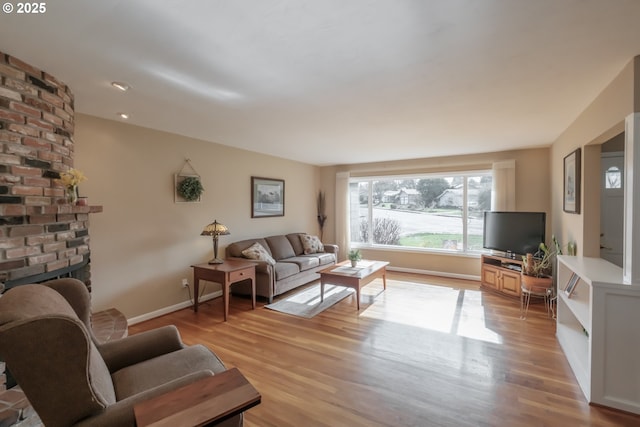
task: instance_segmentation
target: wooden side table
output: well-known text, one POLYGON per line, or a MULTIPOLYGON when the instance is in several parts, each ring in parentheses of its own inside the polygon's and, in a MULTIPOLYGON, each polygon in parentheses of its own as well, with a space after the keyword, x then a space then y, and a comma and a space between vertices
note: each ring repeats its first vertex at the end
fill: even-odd
POLYGON ((247 380, 236 367, 215 375, 208 377, 135 405, 134 410, 137 427, 187 427, 208 425, 214 422, 229 418, 261 403, 261 395, 247 380))
POLYGON ((203 280, 220 283, 222 288, 224 303, 224 321, 227 321, 229 308, 229 302, 230 288, 231 284, 249 279, 251 280, 252 308, 255 309, 256 303, 256 292, 255 263, 249 261, 235 260, 226 260, 221 264, 204 264, 192 265, 194 273, 194 312, 198 312, 199 296, 199 281, 203 280))

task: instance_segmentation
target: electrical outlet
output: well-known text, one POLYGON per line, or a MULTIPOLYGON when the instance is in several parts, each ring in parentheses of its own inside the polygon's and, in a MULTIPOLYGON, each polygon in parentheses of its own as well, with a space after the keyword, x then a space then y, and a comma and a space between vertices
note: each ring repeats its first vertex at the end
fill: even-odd
POLYGON ((185 288, 189 286, 188 279, 184 278, 183 278, 181 282, 181 287, 185 288))

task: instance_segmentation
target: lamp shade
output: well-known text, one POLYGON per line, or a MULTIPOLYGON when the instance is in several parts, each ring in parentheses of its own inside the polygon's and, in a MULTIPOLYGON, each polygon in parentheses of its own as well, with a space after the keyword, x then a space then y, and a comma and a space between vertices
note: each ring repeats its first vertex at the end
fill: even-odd
POLYGON ((217 222, 215 219, 214 222, 205 226, 201 234, 201 235, 216 236, 222 235, 226 235, 231 234, 226 226, 222 224, 217 222))

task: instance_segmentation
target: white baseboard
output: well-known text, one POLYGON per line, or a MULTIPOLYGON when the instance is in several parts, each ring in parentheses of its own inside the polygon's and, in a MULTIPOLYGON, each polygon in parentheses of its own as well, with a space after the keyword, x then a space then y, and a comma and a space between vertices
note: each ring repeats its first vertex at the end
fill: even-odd
MULTIPOLYGON (((184 302, 170 306, 151 312, 138 316, 128 319, 127 320, 128 326, 133 325, 176 311, 189 307, 193 305, 190 301, 184 301, 184 302)), ((202 296, 199 300, 200 303, 222 296, 222 291, 220 290, 202 296)))
POLYGON ((387 266, 387 270, 400 272, 420 274, 452 278, 466 280, 479 281, 481 280, 480 276, 468 275, 458 274, 439 271, 434 271, 418 269, 405 268, 401 267, 387 266))
MULTIPOLYGON (((170 306, 151 312, 142 315, 127 319, 128 325, 133 325, 176 311, 192 306, 191 301, 184 301, 184 302, 170 306)), ((436 271, 388 266, 386 270, 393 271, 429 275, 445 277, 466 280, 480 281, 480 276, 466 275, 436 271)), ((217 291, 205 295, 199 299, 202 302, 216 298, 223 295, 221 291, 217 291)))

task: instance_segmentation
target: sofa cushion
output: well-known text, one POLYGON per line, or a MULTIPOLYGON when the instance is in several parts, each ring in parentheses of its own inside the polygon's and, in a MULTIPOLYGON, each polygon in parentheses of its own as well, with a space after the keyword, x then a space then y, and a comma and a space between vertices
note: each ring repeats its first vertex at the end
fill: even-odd
POLYGON ((269 247, 265 239, 261 238, 254 239, 249 239, 235 242, 231 244, 226 247, 226 257, 243 257, 242 251, 257 243, 261 244, 267 251, 272 256, 269 247))
POLYGON ((300 237, 304 250, 304 254, 312 254, 322 252, 324 251, 323 245, 318 237, 306 234, 300 235, 300 237))
POLYGON ((305 234, 307 233, 291 233, 286 235, 287 238, 290 242, 294 250, 295 255, 298 256, 304 254, 304 249, 302 245, 301 238, 300 236, 305 234))
POLYGON ((316 267, 320 265, 318 257, 304 256, 298 257, 291 257, 280 261, 285 263, 294 263, 298 265, 301 271, 307 270, 316 267))
POLYGON ((295 253, 291 244, 285 235, 277 235, 275 236, 266 237, 265 239, 269 245, 270 251, 274 259, 278 261, 283 259, 288 258, 295 256, 295 253))
POLYGON ((300 272, 300 269, 298 265, 294 263, 281 262, 277 262, 275 266, 274 265, 276 280, 278 281, 294 275, 300 272))
POLYGON ((256 242, 248 248, 242 251, 243 256, 250 259, 257 260, 265 261, 271 265, 275 265, 276 261, 274 259, 261 244, 256 242))
POLYGON ((336 260, 335 254, 331 253, 315 253, 317 254, 302 255, 302 257, 314 258, 318 259, 319 263, 319 265, 323 265, 330 264, 337 261, 336 260))

